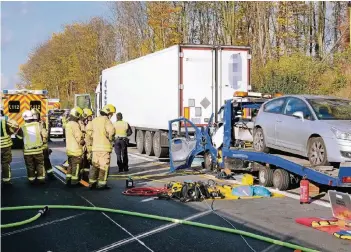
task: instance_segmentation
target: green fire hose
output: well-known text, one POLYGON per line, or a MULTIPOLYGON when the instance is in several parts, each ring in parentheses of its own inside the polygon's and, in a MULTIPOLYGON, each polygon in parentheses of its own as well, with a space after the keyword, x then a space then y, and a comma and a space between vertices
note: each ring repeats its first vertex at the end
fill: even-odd
POLYGON ((81 206, 61 205, 34 205, 30 206, 24 206, 6 207, 0 208, 1 211, 14 211, 18 210, 41 209, 39 213, 30 219, 18 222, 6 224, 2 224, 0 228, 5 228, 16 227, 30 223, 36 220, 48 210, 48 208, 55 209, 65 209, 91 211, 107 212, 139 217, 171 222, 181 224, 193 226, 215 230, 230 233, 241 235, 256 239, 270 243, 282 246, 293 249, 309 252, 315 252, 318 250, 315 250, 286 242, 277 240, 263 236, 240 230, 212 225, 202 223, 183 220, 166 217, 155 215, 146 214, 142 213, 116 209, 96 207, 81 206))

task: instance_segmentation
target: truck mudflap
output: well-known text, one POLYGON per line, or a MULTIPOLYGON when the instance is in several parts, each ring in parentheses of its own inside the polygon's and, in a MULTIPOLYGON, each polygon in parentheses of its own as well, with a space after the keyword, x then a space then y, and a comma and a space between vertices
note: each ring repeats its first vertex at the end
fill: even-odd
MULTIPOLYGON (((189 120, 183 117, 169 121, 169 132, 168 134, 169 144, 170 172, 180 169, 190 168, 196 156, 200 154, 204 154, 206 150, 211 150, 210 152, 213 156, 212 160, 216 160, 217 150, 213 147, 211 139, 208 133, 209 126, 199 128, 193 123, 189 120), (173 135, 172 130, 172 124, 177 122, 184 123, 185 127, 185 136, 181 137, 177 135, 173 135), (194 135, 189 135, 188 124, 195 130, 194 135)), ((212 115, 208 125, 212 122, 213 116, 212 115)))

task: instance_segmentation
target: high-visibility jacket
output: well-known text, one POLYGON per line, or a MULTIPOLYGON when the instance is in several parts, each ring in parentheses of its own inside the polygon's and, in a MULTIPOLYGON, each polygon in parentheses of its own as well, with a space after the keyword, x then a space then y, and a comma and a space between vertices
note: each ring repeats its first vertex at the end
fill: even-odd
MULTIPOLYGON (((88 134, 86 133, 84 138, 85 142, 88 152, 91 152, 92 150, 92 138, 91 134, 88 134)), ((92 125, 92 121, 88 121, 85 127, 86 129, 90 127, 90 129, 92 125)))
POLYGON ((8 120, 5 118, 1 118, 0 133, 0 148, 5 148, 10 147, 13 145, 12 140, 10 135, 14 133, 14 129, 8 125, 8 121, 9 122, 15 127, 18 126, 17 122, 13 122, 12 120, 8 120))
POLYGON ((118 120, 120 121, 116 121, 113 125, 115 129, 115 137, 127 137, 128 123, 122 120, 118 120))
POLYGON ((65 128, 67 123, 68 122, 66 117, 64 115, 62 118, 62 127, 65 128))
POLYGON ((43 142, 43 149, 48 149, 48 136, 49 134, 47 129, 46 128, 46 123, 43 121, 39 121, 40 127, 41 127, 41 131, 42 133, 45 132, 47 133, 42 134, 43 142))
POLYGON ((112 142, 114 138, 115 132, 115 130, 112 123, 107 116, 98 116, 92 120, 90 124, 88 124, 86 128, 86 132, 92 139, 92 151, 111 152, 112 152, 112 142))
POLYGON ((69 156, 74 156, 79 157, 77 156, 82 156, 83 152, 83 148, 81 144, 80 143, 83 139, 83 134, 78 123, 78 122, 73 121, 69 121, 66 125, 66 154, 69 156))
POLYGON ((43 152, 43 138, 47 137, 47 133, 45 129, 42 128, 39 122, 29 122, 31 123, 26 123, 21 127, 21 131, 18 137, 22 139, 23 139, 24 147, 24 155, 29 155, 42 154, 43 152))

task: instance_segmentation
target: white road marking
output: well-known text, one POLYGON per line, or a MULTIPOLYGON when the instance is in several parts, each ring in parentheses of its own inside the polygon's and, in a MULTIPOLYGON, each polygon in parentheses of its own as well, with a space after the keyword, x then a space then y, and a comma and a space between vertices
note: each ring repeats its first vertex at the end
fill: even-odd
MULTIPOLYGON (((93 252, 102 252, 109 251, 116 248, 133 241, 141 238, 145 238, 146 237, 174 227, 179 225, 179 221, 180 222, 184 220, 179 220, 178 223, 175 223, 164 225, 160 227, 149 231, 138 235, 132 238, 125 239, 106 246, 102 248, 95 251, 93 252)), ((212 210, 208 210, 191 216, 184 219, 185 220, 187 221, 192 220, 196 218, 204 216, 212 212, 212 210)))
POLYGON ((132 153, 128 153, 129 156, 137 158, 148 161, 152 161, 152 162, 160 164, 165 164, 162 162, 160 162, 156 159, 146 157, 136 154, 132 153))
POLYGON ((24 167, 20 168, 16 168, 16 169, 11 168, 11 171, 22 170, 26 170, 26 168, 24 167))
MULTIPOLYGON (((271 192, 278 193, 290 198, 298 200, 300 200, 300 196, 298 195, 293 194, 285 191, 281 191, 277 189, 270 188, 266 188, 271 192)), ((329 208, 331 207, 330 203, 319 200, 311 200, 311 204, 315 204, 321 206, 329 208)), ((234 184, 240 184, 240 182, 231 180, 227 180, 226 182, 234 184)), ((209 175, 206 175, 204 176, 212 179, 216 177, 215 176, 209 175)))
POLYGON ((27 176, 21 176, 17 177, 12 177, 11 180, 23 178, 27 178, 27 176))
POLYGON ((149 198, 139 201, 142 202, 146 202, 151 201, 157 199, 157 197, 151 197, 153 198, 149 198))
MULTIPOLYGON (((117 226, 120 228, 132 237, 133 241, 134 239, 138 241, 138 243, 145 247, 147 249, 152 252, 155 252, 150 248, 143 242, 137 238, 127 230, 119 224, 116 222, 106 214, 103 211, 102 213, 103 215, 117 226)), ((87 202, 94 207, 96 206, 88 200, 82 196, 79 196, 87 202)))
POLYGON ((1 237, 9 236, 14 234, 21 233, 25 231, 34 229, 49 225, 58 223, 64 221, 72 219, 85 214, 86 213, 81 213, 79 214, 73 215, 71 216, 56 220, 49 222, 44 223, 42 224, 29 227, 21 229, 6 233, 2 234, 1 237))
MULTIPOLYGON (((169 168, 162 168, 158 169, 152 169, 144 171, 137 172, 133 173, 126 173, 122 176, 126 175, 124 176, 129 176, 130 174, 130 176, 134 175, 143 174, 155 171, 160 171, 169 170, 169 168)), ((167 173, 162 173, 165 174, 167 173)), ((154 175, 153 173, 152 175, 154 175)))

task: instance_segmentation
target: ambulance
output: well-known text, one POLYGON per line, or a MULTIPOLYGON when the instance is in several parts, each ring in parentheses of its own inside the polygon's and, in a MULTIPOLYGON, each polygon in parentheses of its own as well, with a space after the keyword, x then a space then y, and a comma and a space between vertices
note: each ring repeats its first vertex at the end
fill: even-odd
MULTIPOLYGON (((22 114, 25 110, 29 110, 35 108, 39 110, 41 114, 41 118, 45 123, 48 128, 48 90, 28 90, 24 89, 22 90, 2 90, 2 98, 4 115, 11 119, 16 121, 21 127, 24 123, 24 119, 22 118, 22 114)), ((13 141, 17 141, 17 139, 13 134, 11 137, 13 141)))

